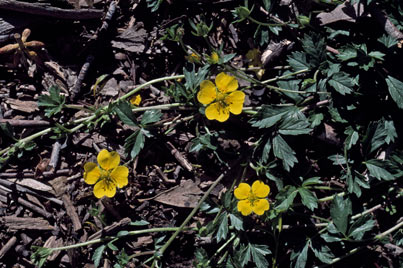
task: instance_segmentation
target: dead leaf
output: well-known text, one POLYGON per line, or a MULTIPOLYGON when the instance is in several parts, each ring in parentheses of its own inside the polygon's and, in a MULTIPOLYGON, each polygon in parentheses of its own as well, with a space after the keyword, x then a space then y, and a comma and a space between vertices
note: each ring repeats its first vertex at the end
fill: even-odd
POLYGON ((37 110, 38 110, 37 102, 33 101, 23 101, 16 99, 8 99, 7 98, 6 103, 9 104, 12 109, 28 113, 31 113, 37 110))
POLYGON ((134 25, 135 26, 130 27, 125 30, 118 36, 116 40, 112 41, 112 45, 113 47, 122 49, 126 51, 132 52, 136 52, 140 53, 144 51, 145 47, 144 43, 147 36, 147 32, 146 31, 143 27, 143 23, 139 22, 134 25))
POLYGON ((351 5, 347 2, 336 7, 333 11, 329 12, 323 12, 317 15, 317 17, 320 21, 320 25, 324 25, 340 21, 356 22, 357 18, 363 16, 364 12, 364 5, 361 3, 357 3, 353 5, 351 5))
POLYGON ((196 183, 189 179, 187 180, 181 181, 181 184, 170 189, 154 198, 154 200, 164 204, 166 204, 178 207, 195 208, 200 198, 200 196, 203 192, 200 189, 196 183))

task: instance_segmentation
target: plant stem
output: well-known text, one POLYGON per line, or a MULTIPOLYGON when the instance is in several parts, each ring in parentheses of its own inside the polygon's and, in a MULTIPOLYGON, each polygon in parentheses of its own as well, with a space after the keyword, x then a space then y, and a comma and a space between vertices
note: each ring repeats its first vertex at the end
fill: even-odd
POLYGON ((331 201, 337 196, 341 196, 341 197, 347 194, 345 193, 347 192, 343 192, 339 193, 326 197, 319 199, 318 198, 318 202, 322 202, 331 201))
MULTIPOLYGON (((222 179, 224 177, 224 173, 222 173, 210 187, 199 201, 197 205, 190 213, 180 226, 164 245, 159 251, 160 255, 162 256, 166 250, 177 236, 185 227, 187 224, 193 217, 199 209, 201 205, 206 199, 211 192, 222 179)), ((154 268, 156 264, 157 260, 155 258, 154 260, 151 267, 152 268, 154 268)))
MULTIPOLYGON (((110 237, 99 238, 84 242, 71 245, 54 248, 48 248, 54 251, 61 250, 65 250, 75 248, 86 246, 99 243, 104 241, 108 241, 117 238, 124 237, 122 236, 118 237, 114 236, 110 236, 110 237)), ((159 228, 152 228, 143 230, 129 231, 127 235, 136 235, 155 232, 165 232, 176 231, 180 228, 176 227, 161 227, 159 228)))
POLYGON ((145 87, 146 87, 155 83, 171 80, 173 80, 185 78, 185 76, 183 75, 178 75, 174 76, 171 76, 154 79, 147 82, 133 89, 126 94, 122 96, 111 103, 113 104, 126 99, 139 91, 145 87))
POLYGON ((261 82, 262 84, 266 84, 268 83, 277 81, 288 77, 296 75, 307 72, 310 70, 308 69, 305 69, 301 70, 291 73, 281 76, 277 76, 275 77, 261 82))
POLYGON ((266 23, 258 21, 250 16, 249 15, 248 19, 253 22, 259 25, 264 26, 270 27, 277 26, 284 26, 287 24, 281 23, 266 23))

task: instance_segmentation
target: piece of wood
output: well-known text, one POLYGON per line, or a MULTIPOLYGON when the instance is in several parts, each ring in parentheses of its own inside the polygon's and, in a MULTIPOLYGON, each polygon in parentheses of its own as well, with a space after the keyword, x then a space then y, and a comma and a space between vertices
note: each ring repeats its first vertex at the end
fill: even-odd
POLYGON ((8 241, 0 250, 0 259, 2 259, 7 252, 16 244, 17 240, 18 239, 14 236, 12 237, 8 240, 8 241))
POLYGON ((193 170, 193 166, 191 164, 184 156, 184 155, 175 148, 172 143, 168 142, 167 141, 166 145, 170 151, 171 153, 177 160, 181 165, 183 167, 190 172, 193 170))
POLYGON ((51 17, 61 19, 70 19, 77 20, 94 19, 101 18, 103 15, 103 11, 95 9, 65 9, 49 6, 44 6, 44 5, 12 0, 0 0, 0 9, 2 9, 19 12, 28 14, 51 17))
POLYGON ((118 222, 113 223, 113 224, 106 227, 104 229, 97 232, 91 235, 88 239, 88 241, 91 240, 100 238, 103 235, 111 234, 115 233, 123 227, 128 225, 131 221, 131 219, 127 217, 125 218, 124 218, 118 222))
POLYGON ((31 120, 13 119, 0 119, 0 123, 7 123, 14 127, 41 127, 48 126, 51 124, 47 121, 41 120, 31 120))
POLYGON ((8 231, 29 230, 53 231, 55 228, 49 224, 49 222, 41 218, 22 217, 10 216, 5 216, 0 218, 0 219, 2 223, 3 224, 8 227, 8 231))

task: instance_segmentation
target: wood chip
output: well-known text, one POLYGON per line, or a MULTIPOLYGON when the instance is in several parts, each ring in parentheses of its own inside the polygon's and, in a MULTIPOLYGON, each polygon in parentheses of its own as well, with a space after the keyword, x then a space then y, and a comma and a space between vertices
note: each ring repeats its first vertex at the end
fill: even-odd
MULTIPOLYGON (((63 246, 63 242, 62 238, 56 239, 56 236, 52 236, 48 238, 48 239, 43 246, 43 247, 50 248, 54 248, 63 246)), ((61 251, 59 250, 55 251, 53 251, 53 253, 49 256, 48 256, 47 260, 49 261, 53 261, 57 258, 61 251)))
POLYGON ((170 189, 156 196, 154 200, 159 202, 177 207, 194 208, 197 204, 203 191, 202 192, 196 183, 189 179, 187 180, 181 181, 181 184, 170 189))
POLYGON ((38 110, 37 102, 33 101, 23 101, 16 99, 10 99, 10 98, 5 101, 5 102, 10 105, 10 106, 12 109, 28 113, 31 113, 38 110))
POLYGON ((31 189, 47 192, 54 194, 52 187, 39 181, 34 179, 27 178, 25 179, 8 179, 8 181, 27 187, 31 189))
POLYGON ((51 231, 55 229, 54 227, 49 224, 49 222, 41 218, 20 217, 10 216, 3 216, 5 217, 1 217, 1 221, 4 225, 8 227, 8 231, 29 230, 38 230, 51 231))

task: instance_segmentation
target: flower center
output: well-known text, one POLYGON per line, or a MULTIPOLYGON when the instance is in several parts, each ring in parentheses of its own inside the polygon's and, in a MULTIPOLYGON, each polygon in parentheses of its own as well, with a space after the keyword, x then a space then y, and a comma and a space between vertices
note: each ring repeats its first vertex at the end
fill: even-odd
POLYGON ((255 201, 258 200, 258 199, 255 194, 251 191, 249 194, 247 200, 248 198, 248 200, 251 204, 253 206, 255 201))
POLYGON ((98 180, 103 180, 106 182, 104 183, 108 185, 108 189, 109 187, 110 189, 109 185, 113 184, 114 185, 116 184, 114 179, 110 175, 113 170, 105 170, 101 168, 100 167, 101 172, 100 173, 100 179, 98 180))

